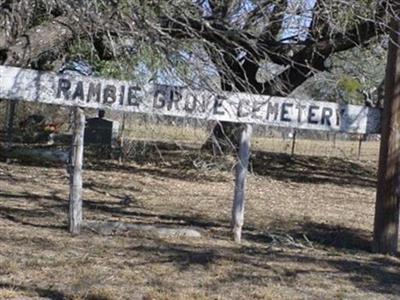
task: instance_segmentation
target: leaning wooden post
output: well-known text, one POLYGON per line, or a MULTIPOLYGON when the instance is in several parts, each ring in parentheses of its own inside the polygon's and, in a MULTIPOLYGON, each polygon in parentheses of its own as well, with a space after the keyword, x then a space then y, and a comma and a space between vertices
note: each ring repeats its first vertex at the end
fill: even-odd
POLYGON ((244 124, 240 132, 240 140, 239 155, 238 162, 235 169, 235 183, 234 200, 232 210, 232 227, 233 237, 235 242, 240 243, 241 241, 241 236, 242 228, 244 221, 245 192, 246 182, 246 177, 248 168, 250 152, 250 142, 252 131, 252 125, 244 124))
POLYGON ((70 161, 69 169, 70 177, 69 207, 69 231, 73 234, 79 234, 81 226, 82 220, 82 169, 83 161, 84 139, 85 119, 85 115, 83 109, 77 106, 74 110, 74 116, 73 137, 70 161))
MULTIPOLYGON (((400 65, 400 49, 399 45, 400 41, 400 22, 393 17, 391 21, 391 30, 385 81, 385 93, 380 150, 379 158, 378 179, 375 213, 374 227, 373 250, 376 252, 388 254, 396 254, 398 247, 399 220, 400 170, 400 65)), ((399 10, 398 6, 395 11, 399 10)))

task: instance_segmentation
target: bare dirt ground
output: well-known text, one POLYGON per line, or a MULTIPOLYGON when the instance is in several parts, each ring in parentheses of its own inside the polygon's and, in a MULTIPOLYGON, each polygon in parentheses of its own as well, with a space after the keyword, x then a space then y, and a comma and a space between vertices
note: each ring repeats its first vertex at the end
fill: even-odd
POLYGON ((80 236, 73 237, 67 232, 68 176, 63 166, 49 166, 18 161, 0 164, 0 299, 48 298, 53 299, 398 299, 400 295, 400 259, 370 253, 375 193, 376 161, 360 162, 341 159, 306 156, 290 157, 286 155, 255 151, 252 157, 245 217, 244 241, 240 246, 231 241, 229 227, 233 188, 233 157, 227 157, 217 161, 205 156, 200 156, 196 150, 168 151, 146 153, 134 163, 119 164, 112 161, 86 160, 84 178, 84 216, 85 220, 114 221, 130 223, 197 228, 204 236, 197 239, 179 238, 160 238, 130 234, 106 236, 85 229, 80 236), (133 202, 127 207, 120 202, 128 195, 133 202))

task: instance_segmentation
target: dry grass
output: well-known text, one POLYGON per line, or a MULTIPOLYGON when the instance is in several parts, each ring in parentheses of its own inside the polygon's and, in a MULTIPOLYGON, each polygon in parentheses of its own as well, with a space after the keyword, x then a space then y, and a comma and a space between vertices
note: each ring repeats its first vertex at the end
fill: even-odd
MULTIPOLYGON (((360 156, 359 153, 359 141, 355 140, 344 141, 338 140, 333 143, 333 141, 297 139, 295 145, 295 154, 299 155, 316 156, 321 156, 341 158, 350 160, 373 161, 377 161, 377 154, 379 151, 379 142, 373 141, 364 141, 361 145, 360 156)), ((282 140, 284 139, 273 138, 257 137, 253 139, 253 148, 255 149, 278 153, 283 153, 290 154, 292 147, 292 140, 290 139, 282 140)))
MULTIPOLYGON (((295 146, 295 154, 300 155, 333 157, 353 160, 370 161, 376 161, 379 148, 379 142, 373 141, 363 141, 361 145, 361 150, 359 156, 359 143, 357 136, 353 136, 354 140, 341 140, 337 139, 336 141, 312 140, 297 138, 295 146)), ((177 126, 160 123, 146 123, 133 120, 130 120, 125 131, 125 137, 129 139, 147 141, 160 141, 160 137, 164 142, 171 142, 197 145, 201 145, 209 136, 211 129, 207 130, 205 126, 201 127, 186 126, 182 125, 177 126)), ((276 153, 283 153, 290 154, 292 147, 292 139, 273 138, 262 136, 254 136, 252 139, 252 149, 266 151, 276 153)))
POLYGON ((201 239, 164 239, 130 235, 114 236, 103 236, 87 231, 76 237, 70 236, 66 230, 67 196, 68 176, 63 168, 37 166, 20 163, 10 164, 0 163, 0 298, 94 299, 356 299, 398 299, 400 295, 400 260, 369 253, 374 205, 376 163, 351 161, 338 158, 296 156, 291 158, 286 155, 255 151, 252 160, 252 173, 250 177, 243 245, 236 245, 230 240, 229 223, 233 189, 232 158, 212 159, 193 150, 169 151, 161 153, 146 153, 140 161, 121 166, 111 161, 85 163, 84 185, 84 218, 88 220, 109 220, 136 223, 196 227, 204 233, 201 239), (119 203, 127 194, 134 200, 128 208, 119 203), (195 158, 210 168, 197 168, 192 164, 195 158))
POLYGON ((190 143, 195 144, 200 143, 206 139, 208 135, 207 130, 201 126, 197 127, 180 125, 178 126, 170 124, 149 122, 142 122, 128 119, 124 133, 124 135, 127 139, 142 140, 152 140, 158 141, 161 139, 165 141, 169 141, 190 143))

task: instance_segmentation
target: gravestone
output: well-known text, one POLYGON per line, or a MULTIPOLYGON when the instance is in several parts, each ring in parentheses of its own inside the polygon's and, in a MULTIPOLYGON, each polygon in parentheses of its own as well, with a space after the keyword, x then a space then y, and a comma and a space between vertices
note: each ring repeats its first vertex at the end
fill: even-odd
POLYGON ((118 122, 104 119, 104 111, 100 109, 98 117, 94 118, 88 118, 86 124, 85 128, 84 143, 87 145, 95 145, 104 146, 110 149, 114 144, 118 136, 119 124, 118 122))

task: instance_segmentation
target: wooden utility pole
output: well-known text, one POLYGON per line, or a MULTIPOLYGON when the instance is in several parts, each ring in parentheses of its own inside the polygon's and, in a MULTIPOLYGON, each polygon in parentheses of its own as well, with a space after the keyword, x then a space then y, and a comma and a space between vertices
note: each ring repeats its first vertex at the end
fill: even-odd
POLYGON ((85 115, 83 109, 77 106, 74 110, 74 116, 73 137, 70 161, 69 169, 70 179, 69 206, 69 231, 73 234, 79 234, 82 221, 82 169, 83 161, 84 139, 85 119, 85 115))
MULTIPOLYGON (((377 253, 396 254, 398 249, 399 219, 400 174, 400 46, 400 35, 399 31, 400 27, 400 22, 393 17, 391 21, 391 30, 385 81, 385 96, 382 126, 380 151, 379 158, 378 181, 375 212, 373 249, 377 253)), ((393 11, 398 11, 398 7, 393 11)))
POLYGON ((232 227, 233 237, 235 242, 240 243, 241 239, 242 228, 244 221, 245 192, 246 184, 246 179, 248 168, 250 153, 250 141, 252 133, 252 125, 244 124, 240 132, 240 140, 239 155, 238 162, 236 166, 234 200, 232 210, 232 227))

